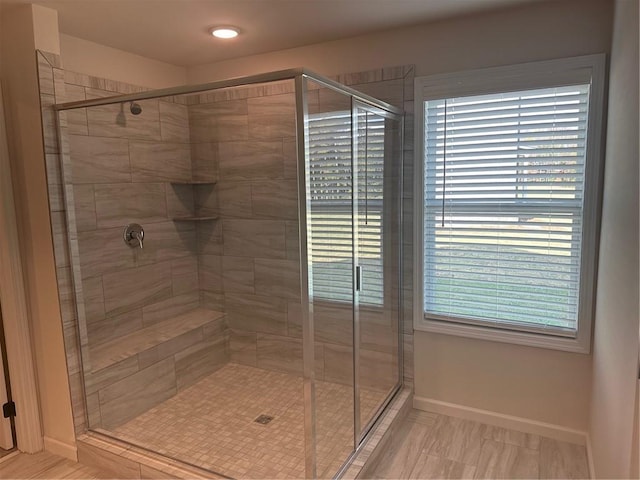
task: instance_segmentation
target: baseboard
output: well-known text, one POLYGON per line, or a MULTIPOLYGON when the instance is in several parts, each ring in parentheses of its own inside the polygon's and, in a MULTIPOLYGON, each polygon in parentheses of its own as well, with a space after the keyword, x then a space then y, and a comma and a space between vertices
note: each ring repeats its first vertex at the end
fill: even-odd
POLYGON ((595 472, 595 467, 594 463, 592 446, 591 442, 591 438, 589 434, 587 434, 586 441, 586 446, 588 465, 590 478, 593 479, 597 478, 596 477, 595 472))
POLYGON ((427 411, 484 423, 491 425, 543 436, 571 443, 582 445, 587 445, 587 432, 567 428, 559 425, 541 422, 521 417, 502 414, 497 412, 489 411, 423 397, 414 396, 414 408, 427 411))
POLYGON ((45 451, 78 462, 77 448, 75 444, 70 444, 45 436, 43 440, 44 440, 44 447, 45 451))

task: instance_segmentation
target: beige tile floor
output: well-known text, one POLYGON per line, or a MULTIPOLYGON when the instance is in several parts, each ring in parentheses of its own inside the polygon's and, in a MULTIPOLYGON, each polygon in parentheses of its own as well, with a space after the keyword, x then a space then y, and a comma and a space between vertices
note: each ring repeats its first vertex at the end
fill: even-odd
MULTIPOLYGON (((304 460, 304 416, 302 378, 290 375, 236 364, 229 364, 181 393, 110 432, 118 438, 193 465, 235 478, 301 478, 305 477, 304 460), (275 417, 267 426, 256 423, 255 419, 263 414, 275 417)), ((350 386, 317 381, 316 394, 317 428, 317 464, 318 476, 324 478, 333 476, 352 450, 353 440, 353 392, 350 386)), ((369 390, 361 390, 361 400, 363 412, 372 412, 383 399, 385 393, 369 390)))
POLYGON ((370 476, 377 479, 459 479, 464 478, 487 479, 568 479, 589 478, 586 451, 585 447, 538 436, 451 417, 413 410, 405 421, 398 435, 399 440, 385 453, 378 466, 370 476))

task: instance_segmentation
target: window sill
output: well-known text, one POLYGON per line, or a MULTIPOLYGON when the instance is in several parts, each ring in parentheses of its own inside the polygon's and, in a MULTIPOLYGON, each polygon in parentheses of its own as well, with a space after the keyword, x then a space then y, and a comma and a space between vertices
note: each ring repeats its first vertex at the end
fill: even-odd
POLYGON ((576 338, 571 338, 523 332, 481 326, 461 324, 435 320, 425 319, 419 317, 414 320, 414 330, 485 340, 526 346, 586 354, 590 354, 590 346, 587 339, 580 335, 576 338))

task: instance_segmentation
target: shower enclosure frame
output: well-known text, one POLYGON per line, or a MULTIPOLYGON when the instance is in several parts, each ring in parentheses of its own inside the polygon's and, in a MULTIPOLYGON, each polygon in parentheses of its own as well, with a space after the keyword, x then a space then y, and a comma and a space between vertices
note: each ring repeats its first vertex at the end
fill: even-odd
MULTIPOLYGON (((355 139, 354 120, 356 108, 371 108, 381 113, 383 117, 398 120, 400 139, 404 136, 404 114, 402 109, 370 96, 304 68, 295 68, 195 85, 188 85, 65 103, 53 105, 56 115, 59 142, 63 148, 62 123, 60 113, 69 110, 181 95, 196 94, 214 90, 280 81, 294 80, 295 90, 298 211, 300 262, 300 282, 302 314, 303 386, 304 410, 305 473, 307 478, 316 478, 316 430, 315 379, 314 364, 315 360, 313 307, 309 287, 310 270, 308 262, 301 259, 309 259, 307 232, 310 228, 310 199, 308 195, 308 175, 306 160, 309 154, 309 144, 307 82, 312 81, 324 87, 349 97, 351 108, 352 153, 351 160, 354 173, 357 160, 357 149, 355 139)), ((336 474, 336 478, 340 477, 368 438, 374 425, 379 421, 384 411, 403 385, 402 298, 402 255, 403 247, 401 227, 397 234, 398 250, 392 253, 397 256, 398 308, 398 381, 380 405, 367 425, 362 430, 358 400, 359 383, 358 376, 358 357, 359 335, 358 306, 354 296, 353 322, 354 422, 354 448, 336 474)), ((84 318, 84 304, 82 292, 80 271, 72 264, 71 270, 78 318, 84 318)), ((398 224, 402 226, 403 147, 399 145, 399 193, 398 224)), ((77 252, 77 246, 72 245, 75 235, 68 234, 69 250, 77 252)), ((80 348, 80 361, 82 365, 86 353, 84 348, 80 348)), ((66 186, 64 190, 65 203, 69 203, 66 186)), ((84 415, 88 416, 85 397, 84 415)), ((84 376, 81 375, 84 393, 84 376)), ((70 173, 63 171, 63 178, 70 173)), ((60 150, 68 153, 68 147, 60 150)), ((354 292, 356 279, 354 274, 354 292)), ((82 322, 78 322, 81 329, 82 322)))

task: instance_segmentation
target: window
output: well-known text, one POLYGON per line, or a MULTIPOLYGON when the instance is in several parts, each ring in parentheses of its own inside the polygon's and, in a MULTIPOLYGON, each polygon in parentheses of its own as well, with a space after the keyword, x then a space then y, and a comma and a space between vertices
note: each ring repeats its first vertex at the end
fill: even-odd
MULTIPOLYGON (((309 153, 310 225, 313 248, 311 252, 313 290, 315 298, 330 301, 353 302, 353 266, 352 145, 351 110, 309 114, 309 153)), ((382 223, 385 125, 383 116, 367 115, 367 154, 358 156, 358 171, 362 178, 360 196, 366 199, 366 222, 359 222, 360 248, 360 264, 363 268, 362 289, 360 293, 360 303, 379 306, 383 304, 383 266, 382 223)))
POLYGON ((416 79, 416 102, 420 172, 418 176, 420 266, 420 301, 416 308, 416 328, 426 330, 582 352, 589 350, 600 198, 601 156, 600 146, 601 130, 603 59, 600 55, 416 79))

